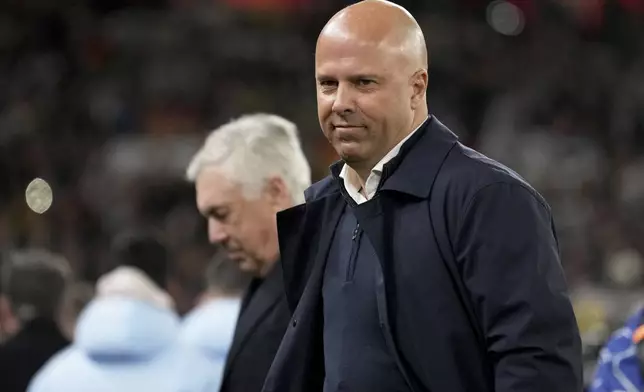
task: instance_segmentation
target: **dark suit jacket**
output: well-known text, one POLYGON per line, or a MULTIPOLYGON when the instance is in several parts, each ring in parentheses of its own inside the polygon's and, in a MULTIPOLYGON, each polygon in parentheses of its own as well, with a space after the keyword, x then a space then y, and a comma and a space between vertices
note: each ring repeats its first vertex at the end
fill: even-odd
POLYGON ((281 267, 277 262, 272 271, 262 281, 254 280, 251 285, 243 301, 232 344, 228 355, 220 392, 259 392, 282 339, 290 318, 290 314, 285 298, 281 267))
MULTIPOLYGON (((539 194, 511 170, 460 144, 455 136, 435 118, 430 118, 402 147, 399 155, 384 167, 380 189, 374 198, 355 210, 357 219, 376 250, 380 264, 376 293, 381 331, 411 392, 577 392, 582 390, 580 339, 561 266, 550 208, 539 194)), ((324 378, 322 284, 328 249, 345 203, 341 181, 337 176, 342 166, 341 162, 331 168, 333 175, 312 186, 306 193, 306 204, 278 213, 280 249, 288 301, 294 314, 264 386, 266 392, 321 392, 324 378)))
POLYGON ((31 379, 40 368, 55 354, 69 344, 68 340, 62 335, 58 327, 53 321, 45 319, 35 319, 28 323, 13 337, 0 346, 0 392, 25 392, 31 379))

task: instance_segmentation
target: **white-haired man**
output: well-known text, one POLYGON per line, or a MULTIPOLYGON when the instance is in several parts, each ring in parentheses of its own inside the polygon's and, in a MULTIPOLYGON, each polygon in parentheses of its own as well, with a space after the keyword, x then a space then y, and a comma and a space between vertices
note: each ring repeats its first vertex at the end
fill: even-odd
POLYGON ((252 273, 254 277, 244 297, 231 348, 228 355, 221 388, 222 392, 240 391, 245 392, 260 391, 291 316, 284 295, 281 269, 278 262, 279 252, 275 213, 304 202, 303 192, 310 184, 310 168, 301 147, 296 126, 289 121, 276 115, 254 114, 243 116, 222 126, 211 133, 188 167, 187 178, 195 183, 197 207, 208 222, 209 241, 223 246, 232 261, 237 263, 242 270, 252 273))

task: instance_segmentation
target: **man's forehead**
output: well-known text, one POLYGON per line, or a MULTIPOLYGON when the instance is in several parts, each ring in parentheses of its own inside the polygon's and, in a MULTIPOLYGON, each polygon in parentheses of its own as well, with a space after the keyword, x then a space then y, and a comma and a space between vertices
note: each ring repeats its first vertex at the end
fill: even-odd
POLYGON ((400 29, 399 18, 394 18, 395 15, 390 12, 385 12, 367 7, 367 9, 359 7, 347 7, 332 17, 323 28, 319 38, 326 37, 345 38, 352 37, 367 42, 372 42, 376 43, 393 38, 398 35, 400 29))
POLYGON ((210 208, 217 204, 229 203, 242 196, 239 185, 228 179, 219 169, 212 167, 206 167, 201 170, 195 181, 196 193, 198 208, 210 208))
POLYGON ((319 58, 316 62, 316 75, 324 75, 329 73, 346 72, 353 74, 373 73, 378 71, 379 64, 372 62, 370 56, 362 56, 358 54, 353 54, 348 56, 331 56, 324 58, 319 58))
POLYGON ((385 37, 362 33, 359 31, 341 26, 328 28, 325 28, 318 38, 316 46, 316 55, 330 51, 358 51, 366 53, 376 53, 381 51, 386 47, 389 42, 385 37))
POLYGON ((386 73, 387 69, 391 68, 399 62, 404 60, 400 54, 385 47, 375 44, 363 44, 351 42, 348 40, 338 40, 338 42, 322 43, 316 52, 316 74, 318 76, 330 73, 347 72, 351 74, 375 74, 386 73))

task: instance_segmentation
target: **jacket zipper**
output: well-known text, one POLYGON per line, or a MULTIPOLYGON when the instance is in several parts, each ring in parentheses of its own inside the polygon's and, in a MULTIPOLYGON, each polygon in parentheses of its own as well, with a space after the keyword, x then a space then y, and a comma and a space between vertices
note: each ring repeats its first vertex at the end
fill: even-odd
POLYGON ((349 282, 353 281, 355 272, 358 253, 362 231, 358 222, 355 228, 352 235, 352 241, 351 248, 348 265, 347 266, 346 277, 345 281, 349 282))

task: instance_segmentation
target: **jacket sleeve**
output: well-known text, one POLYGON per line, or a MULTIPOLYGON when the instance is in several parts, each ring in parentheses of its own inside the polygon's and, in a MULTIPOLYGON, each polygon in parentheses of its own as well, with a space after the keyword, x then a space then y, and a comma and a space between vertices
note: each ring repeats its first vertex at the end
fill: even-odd
POLYGON ((456 256, 478 320, 485 335, 488 357, 493 367, 496 392, 574 392, 583 390, 581 344, 576 321, 568 295, 549 208, 536 193, 517 183, 495 183, 480 190, 473 196, 460 221, 455 247, 456 256))

